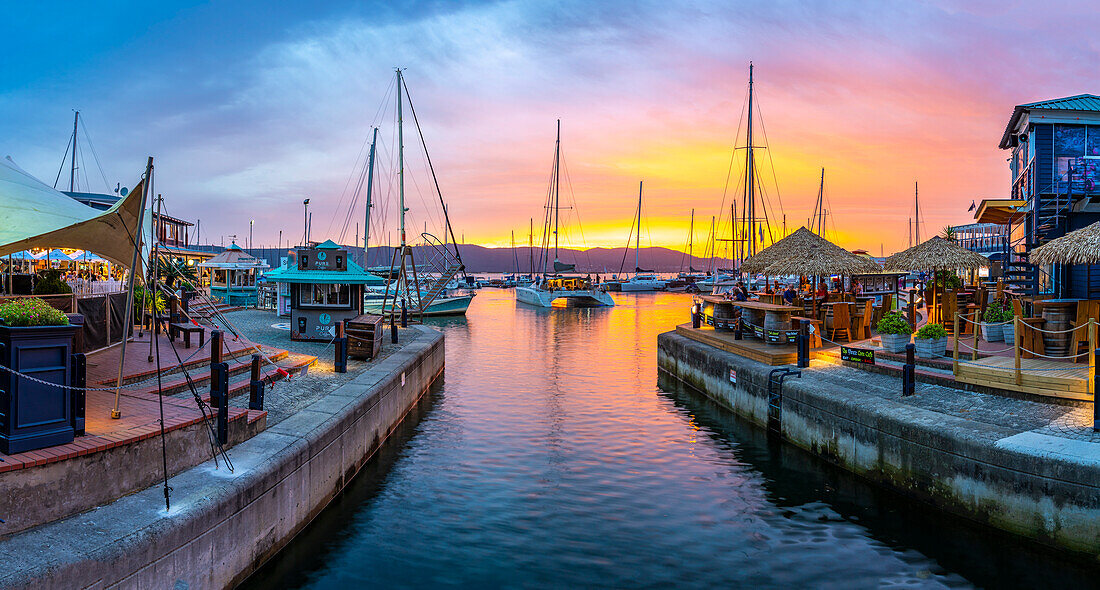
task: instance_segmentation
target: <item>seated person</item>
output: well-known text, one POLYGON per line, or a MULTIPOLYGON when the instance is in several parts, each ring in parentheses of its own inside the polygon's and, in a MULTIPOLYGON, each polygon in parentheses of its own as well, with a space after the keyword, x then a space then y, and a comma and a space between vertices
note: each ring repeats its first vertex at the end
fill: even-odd
POLYGON ((793 305, 797 294, 793 286, 789 285, 783 292, 783 300, 786 305, 793 305))
POLYGON ((820 299, 824 302, 828 301, 828 297, 829 293, 827 286, 823 283, 818 286, 818 289, 816 293, 816 297, 820 299))
POLYGON ((736 301, 747 301, 749 298, 749 293, 742 281, 738 281, 737 285, 733 292, 733 299, 736 301))
POLYGON ((863 288, 861 283, 857 280, 853 280, 851 287, 851 291, 853 295, 857 296, 861 296, 863 293, 863 288))

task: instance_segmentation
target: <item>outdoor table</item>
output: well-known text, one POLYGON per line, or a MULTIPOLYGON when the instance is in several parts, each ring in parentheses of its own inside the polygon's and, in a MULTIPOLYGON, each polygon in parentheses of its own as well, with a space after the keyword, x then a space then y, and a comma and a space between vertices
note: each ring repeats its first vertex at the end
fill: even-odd
POLYGON ((1070 329, 1075 318, 1078 299, 1046 299, 1034 301, 1034 306, 1040 310, 1041 316, 1045 321, 1044 329, 1055 333, 1042 332, 1042 337, 1046 354, 1053 356, 1066 356, 1071 352, 1070 348, 1074 341, 1073 332, 1064 331, 1070 329))
POLYGON ((727 306, 740 308, 742 312, 742 319, 750 326, 749 330, 753 334, 764 339, 772 344, 786 344, 789 338, 786 333, 792 331, 791 322, 791 315, 796 312, 801 312, 802 308, 757 301, 746 301, 742 302, 727 300, 720 296, 708 295, 701 295, 697 297, 706 305, 712 306, 716 309, 727 306), (779 332, 780 335, 770 338, 766 337, 768 331, 779 332))

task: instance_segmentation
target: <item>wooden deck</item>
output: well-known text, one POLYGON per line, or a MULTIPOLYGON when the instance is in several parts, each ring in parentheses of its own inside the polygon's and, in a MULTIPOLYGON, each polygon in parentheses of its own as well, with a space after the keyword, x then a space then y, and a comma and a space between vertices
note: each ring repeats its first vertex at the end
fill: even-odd
POLYGON ((1088 365, 1036 358, 1021 358, 1020 382, 1017 384, 1014 358, 1006 356, 990 356, 971 361, 961 359, 955 370, 955 378, 959 382, 1037 395, 1077 400, 1091 401, 1093 397, 1090 387, 1089 377, 1091 370, 1088 365))
POLYGON ((695 341, 772 366, 796 364, 797 360, 797 350, 794 344, 782 345, 768 344, 761 340, 748 336, 741 340, 734 340, 734 332, 720 332, 706 326, 696 329, 689 323, 676 326, 676 332, 695 341))

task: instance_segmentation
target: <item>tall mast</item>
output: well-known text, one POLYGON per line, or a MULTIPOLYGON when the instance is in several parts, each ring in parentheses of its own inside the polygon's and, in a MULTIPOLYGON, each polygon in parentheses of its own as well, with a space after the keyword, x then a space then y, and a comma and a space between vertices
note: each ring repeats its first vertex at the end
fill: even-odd
POLYGON ((710 245, 711 253, 710 268, 713 274, 715 272, 714 261, 716 253, 715 250, 716 250, 715 221, 715 216, 712 215, 712 220, 710 234, 710 245))
MULTIPOLYGON (((736 253, 737 251, 735 239, 735 232, 736 228, 735 224, 731 221, 730 258, 730 267, 736 267, 736 253)), ((736 219, 736 203, 731 201, 731 220, 736 219)))
POLYGON ((400 238, 402 247, 406 246, 405 215, 407 210, 405 206, 404 177, 403 140, 402 101, 402 90, 403 84, 401 71, 399 67, 396 69, 397 81, 397 108, 399 167, 399 196, 400 218, 400 238))
POLYGON ((689 273, 692 272, 692 257, 693 235, 694 213, 694 207, 691 211, 691 215, 689 227, 689 250, 688 254, 689 264, 689 273))
POLYGON ((530 218, 529 239, 529 262, 530 274, 533 281, 534 275, 534 261, 533 238, 533 218, 534 217, 530 218))
POLYGON ((554 220, 554 257, 556 262, 558 259, 558 237, 560 182, 560 118, 557 121, 557 135, 555 147, 554 175, 554 208, 553 212, 554 220))
POLYGON ((749 91, 747 137, 747 161, 746 165, 747 177, 745 198, 747 205, 746 214, 748 218, 750 235, 749 248, 749 257, 754 256, 756 249, 754 186, 754 163, 753 140, 753 65, 750 60, 749 77, 749 91))
POLYGON ((638 200, 637 221, 636 244, 636 256, 635 275, 640 267, 639 261, 640 245, 641 218, 642 196, 642 187, 643 181, 639 181, 639 195, 638 200))
POLYGON ((816 207, 817 213, 817 219, 815 220, 817 227, 819 236, 824 237, 823 232, 824 215, 823 208, 823 187, 825 171, 824 167, 822 167, 820 184, 816 207))
POLYGON ((372 206, 372 196, 373 180, 376 150, 376 144, 378 132, 378 127, 373 128, 373 136, 369 154, 368 173, 366 196, 365 225, 364 234, 364 266, 368 265, 367 259, 368 255, 370 228, 370 217, 372 206))
POLYGON ((919 209, 919 190, 917 181, 915 181, 915 205, 914 228, 914 244, 920 244, 919 227, 920 220, 919 209))
POLYGON ((742 244, 736 240, 738 235, 736 231, 738 218, 737 217, 736 201, 731 199, 732 203, 733 219, 730 224, 734 226, 732 233, 732 236, 735 241, 733 242, 732 246, 735 256, 738 261, 743 262, 743 256, 744 248, 742 244))
POLYGON ((79 111, 75 111, 74 118, 74 124, 73 139, 71 159, 70 186, 70 192, 75 192, 75 187, 76 153, 77 149, 78 127, 79 111))

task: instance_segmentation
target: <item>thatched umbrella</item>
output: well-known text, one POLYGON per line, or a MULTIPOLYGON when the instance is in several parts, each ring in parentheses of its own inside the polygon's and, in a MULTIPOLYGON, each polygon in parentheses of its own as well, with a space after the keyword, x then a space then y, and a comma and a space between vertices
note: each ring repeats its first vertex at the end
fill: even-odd
MULTIPOLYGON (((888 257, 883 265, 886 270, 906 271, 923 270, 933 270, 931 271, 962 269, 970 270, 988 266, 989 262, 986 257, 962 247, 955 242, 939 236, 935 236, 930 239, 906 250, 888 257)), ((935 293, 935 272, 933 272, 933 293, 935 293)), ((935 302, 930 309, 934 309, 935 302)))
POLYGON ((1100 262, 1100 222, 1096 222, 1084 228, 1073 231, 1032 250, 1028 260, 1033 264, 1091 264, 1100 262))
MULTIPOLYGON (((804 226, 761 251, 744 263, 741 268, 744 272, 762 272, 769 276, 784 275, 811 275, 815 277, 815 288, 817 275, 837 273, 848 274, 877 272, 881 270, 874 262, 857 256, 810 231, 804 226)), ((817 302, 814 298, 814 316, 817 312, 817 302)))

